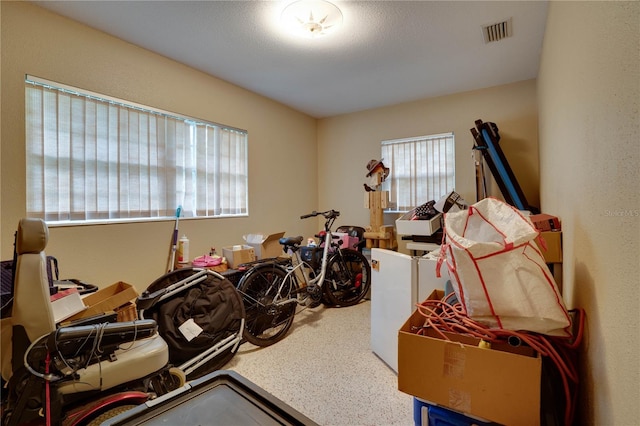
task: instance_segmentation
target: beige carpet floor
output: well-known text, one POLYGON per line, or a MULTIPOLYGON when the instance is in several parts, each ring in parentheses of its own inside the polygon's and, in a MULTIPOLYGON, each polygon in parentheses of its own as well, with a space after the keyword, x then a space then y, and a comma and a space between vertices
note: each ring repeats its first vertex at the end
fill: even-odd
POLYGON ((235 371, 319 424, 325 426, 367 426, 413 426, 413 397, 397 390, 397 375, 370 350, 370 301, 365 301, 355 306, 344 308, 326 308, 322 306, 299 312, 289 333, 283 340, 269 347, 260 348, 244 342, 237 354, 224 368, 235 371))

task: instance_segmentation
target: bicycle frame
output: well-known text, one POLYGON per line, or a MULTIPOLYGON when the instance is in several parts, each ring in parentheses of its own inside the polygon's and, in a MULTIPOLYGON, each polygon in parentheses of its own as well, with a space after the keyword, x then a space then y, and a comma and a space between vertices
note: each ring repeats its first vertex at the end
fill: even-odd
POLYGON ((325 226, 324 243, 320 270, 320 274, 312 278, 308 271, 315 271, 311 265, 303 260, 300 253, 299 246, 291 253, 291 262, 285 266, 273 265, 277 267, 281 267, 286 270, 286 274, 285 279, 281 281, 273 300, 273 304, 284 304, 297 302, 297 299, 293 299, 288 296, 283 298, 282 292, 286 283, 290 281, 295 283, 296 293, 303 287, 310 287, 317 285, 321 290, 323 285, 329 260, 331 248, 334 246, 339 253, 340 246, 333 244, 333 234, 331 228, 336 217, 331 217, 326 219, 325 226))
POLYGON ((329 258, 329 252, 331 248, 332 238, 333 234, 329 231, 326 231, 323 250, 321 266, 320 267, 320 274, 313 278, 310 277, 308 271, 313 269, 310 264, 302 260, 299 249, 292 254, 292 261, 293 269, 287 273, 289 274, 293 273, 297 269, 301 269, 304 277, 304 283, 308 286, 317 285, 321 287, 324 281, 326 274, 326 269, 329 258))

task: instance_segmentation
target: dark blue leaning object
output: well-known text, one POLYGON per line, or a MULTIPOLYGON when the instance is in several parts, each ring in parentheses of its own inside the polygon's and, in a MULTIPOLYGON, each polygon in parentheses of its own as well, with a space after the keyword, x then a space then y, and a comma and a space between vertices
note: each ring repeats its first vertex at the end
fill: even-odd
POLYGON ((494 177, 507 203, 521 210, 529 210, 530 207, 514 174, 499 144, 500 138, 497 125, 492 122, 483 123, 482 120, 475 120, 476 128, 470 129, 475 141, 474 149, 479 150, 482 154, 494 177))

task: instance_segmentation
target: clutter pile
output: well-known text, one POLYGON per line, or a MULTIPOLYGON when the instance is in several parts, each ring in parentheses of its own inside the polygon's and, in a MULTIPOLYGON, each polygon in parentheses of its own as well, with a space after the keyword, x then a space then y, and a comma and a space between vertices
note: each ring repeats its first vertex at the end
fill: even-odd
POLYGON ((464 210, 469 207, 462 197, 454 191, 453 191, 437 200, 439 201, 432 200, 412 209, 396 220, 396 229, 402 240, 411 241, 415 243, 427 243, 440 244, 442 240, 443 235, 441 231, 443 214, 446 213, 464 210))
MULTIPOLYGON (((443 400, 433 386, 419 388, 407 380, 407 375, 418 376, 434 384, 434 376, 422 377, 413 361, 406 361, 407 340, 400 339, 399 386, 401 390, 464 412, 507 424, 523 424, 524 419, 531 424, 539 424, 539 413, 541 409, 546 415, 558 419, 557 424, 573 425, 579 381, 577 358, 583 335, 584 321, 584 311, 580 309, 572 310, 570 316, 572 320, 570 336, 561 337, 526 331, 490 327, 469 317, 453 292, 445 296, 441 294, 418 305, 418 309, 410 321, 401 329, 401 333, 413 334, 430 340, 427 345, 441 344, 448 342, 459 347, 477 348, 484 357, 482 372, 473 370, 472 350, 466 352, 466 362, 453 367, 462 369, 458 374, 476 378, 475 382, 468 380, 462 385, 453 381, 443 389, 457 389, 460 393, 468 392, 470 398, 478 397, 474 404, 464 403, 452 404, 450 399, 443 400), (477 391, 481 383, 487 396, 501 402, 499 408, 480 403, 477 391), (510 383, 492 392, 493 386, 506 380, 510 383), (528 379, 519 379, 515 374, 525 374, 528 379), (518 365, 514 369, 520 372, 510 373, 511 365, 518 365), (541 393, 541 385, 546 390, 541 393), (503 396, 501 392, 512 395, 503 396)), ((416 352, 416 347, 412 345, 412 352, 416 352)), ((445 363, 453 361, 445 358, 445 363)))
POLYGON ((579 384, 578 363, 578 349, 582 341, 585 312, 581 309, 567 309, 544 254, 546 244, 540 241, 540 226, 560 229, 559 220, 552 216, 532 217, 510 205, 494 198, 486 198, 466 209, 448 212, 444 218, 443 243, 440 249, 438 271, 443 266, 447 267, 451 279, 444 290, 434 291, 430 297, 418 305, 416 310, 399 331, 398 372, 399 390, 462 413, 502 424, 541 425, 541 417, 554 420, 551 424, 572 424, 579 384))

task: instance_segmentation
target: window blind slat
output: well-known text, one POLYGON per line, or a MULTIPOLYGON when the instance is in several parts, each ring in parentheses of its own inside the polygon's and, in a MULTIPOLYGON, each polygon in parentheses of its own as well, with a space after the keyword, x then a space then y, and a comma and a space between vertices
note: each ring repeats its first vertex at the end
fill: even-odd
POLYGON ((390 210, 404 212, 432 200, 437 200, 455 189, 455 154, 453 133, 446 133, 430 136, 424 136, 383 141, 381 145, 381 155, 385 165, 390 169, 389 177, 383 184, 382 189, 389 192, 390 210))
POLYGON ((183 205, 184 217, 209 217, 247 214, 247 147, 248 141, 247 132, 166 113, 111 98, 101 99, 94 93, 89 95, 77 92, 68 86, 56 88, 54 82, 44 83, 40 78, 37 82, 26 80, 25 96, 27 169, 27 214, 32 217, 40 217, 51 223, 83 223, 129 219, 133 220, 174 217, 176 206, 183 205))

